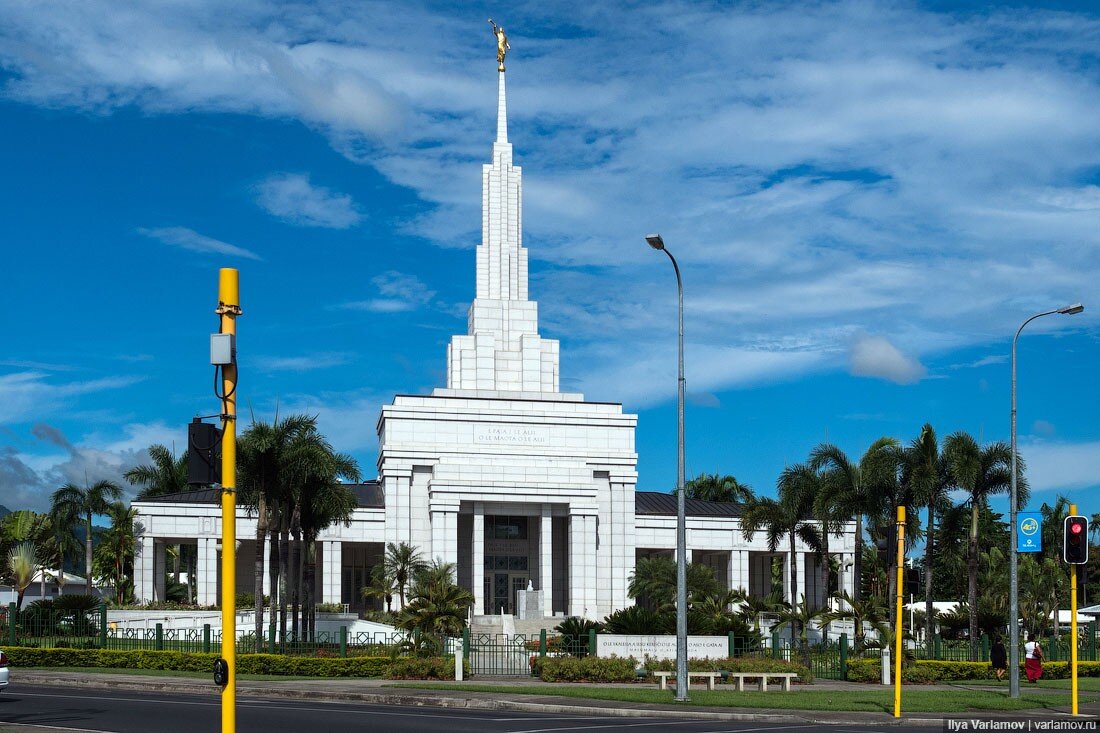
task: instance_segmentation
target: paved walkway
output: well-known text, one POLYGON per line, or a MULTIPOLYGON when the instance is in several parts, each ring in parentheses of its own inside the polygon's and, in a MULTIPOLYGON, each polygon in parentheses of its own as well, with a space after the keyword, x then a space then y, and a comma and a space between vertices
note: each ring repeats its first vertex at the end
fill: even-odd
MULTIPOLYGON (((302 680, 239 680, 237 686, 239 697, 299 699, 339 702, 360 702, 393 705, 561 713, 626 717, 665 717, 774 722, 804 722, 888 725, 899 721, 885 713, 746 708, 735 708, 598 700, 545 695, 463 691, 442 689, 447 683, 439 683, 440 689, 395 688, 396 681, 327 678, 302 680)), ((220 690, 212 681, 196 678, 72 672, 60 669, 17 671, 13 678, 12 692, 19 683, 60 685, 90 689, 123 689, 217 696, 220 690)), ((1054 710, 1036 711, 994 711, 966 714, 913 713, 903 716, 900 722, 942 726, 945 718, 1013 718, 1040 717, 1047 719, 1060 714, 1054 710)), ((490 678, 479 676, 472 684, 498 684, 513 687, 539 686, 547 684, 538 679, 522 677, 490 678)), ((839 690, 867 690, 869 685, 827 680, 800 688, 818 691, 839 690)), ((1100 718, 1100 702, 1081 706, 1081 714, 1100 718)), ((926 685, 921 690, 959 690, 958 685, 926 685)), ((562 687, 592 687, 592 683, 554 683, 562 687)), ((1037 688, 1035 692, 1065 694, 1064 690, 1037 688)), ((635 684, 600 685, 600 687, 639 687, 635 684)))

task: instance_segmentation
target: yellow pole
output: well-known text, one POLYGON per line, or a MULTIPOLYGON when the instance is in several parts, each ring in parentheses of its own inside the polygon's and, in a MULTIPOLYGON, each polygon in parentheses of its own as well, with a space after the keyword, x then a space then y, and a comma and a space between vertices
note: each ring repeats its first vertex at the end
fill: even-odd
MULTIPOLYGON (((1071 651, 1071 713, 1075 716, 1079 714, 1078 707, 1078 656, 1077 601, 1077 565, 1070 565, 1070 586, 1071 600, 1070 604, 1071 618, 1071 633, 1070 637, 1071 651)), ((1070 515, 1077 515, 1077 504, 1071 504, 1069 508, 1070 515)), ((1087 535, 1083 540, 1088 541, 1087 535)))
POLYGON ((897 565, 896 596, 895 652, 894 669, 894 718, 900 718, 901 714, 902 656, 903 650, 904 620, 903 608, 904 574, 904 537, 906 517, 906 510, 904 506, 897 506, 897 565))
MULTIPOLYGON (((227 683, 222 691, 221 726, 222 733, 235 733, 235 676, 236 672, 235 653, 236 629, 235 618, 236 580, 236 498, 235 494, 236 440, 235 432, 237 371, 235 355, 232 363, 222 367, 222 420, 223 424, 222 451, 222 488, 221 503, 222 525, 222 636, 221 655, 228 665, 227 683)), ((232 268, 222 268, 219 272, 219 303, 216 311, 220 317, 220 333, 236 334, 236 318, 241 312, 239 301, 239 271, 232 268)))

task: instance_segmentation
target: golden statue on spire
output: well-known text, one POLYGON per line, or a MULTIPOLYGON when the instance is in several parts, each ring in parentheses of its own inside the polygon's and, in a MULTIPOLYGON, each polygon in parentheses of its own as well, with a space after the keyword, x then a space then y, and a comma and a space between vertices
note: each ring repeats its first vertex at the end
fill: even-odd
POLYGON ((504 62, 506 54, 510 47, 504 28, 499 26, 490 18, 488 21, 492 26, 494 34, 497 40, 497 52, 498 68, 499 72, 505 72, 505 67, 504 62))

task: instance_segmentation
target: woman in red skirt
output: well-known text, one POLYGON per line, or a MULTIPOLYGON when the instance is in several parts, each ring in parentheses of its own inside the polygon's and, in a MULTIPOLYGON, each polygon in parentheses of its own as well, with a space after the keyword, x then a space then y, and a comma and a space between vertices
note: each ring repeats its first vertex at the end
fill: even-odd
POLYGON ((1040 644, 1036 641, 1034 633, 1029 633, 1028 637, 1028 641, 1025 645, 1025 672, 1029 682, 1036 683, 1042 675, 1042 650, 1040 644))

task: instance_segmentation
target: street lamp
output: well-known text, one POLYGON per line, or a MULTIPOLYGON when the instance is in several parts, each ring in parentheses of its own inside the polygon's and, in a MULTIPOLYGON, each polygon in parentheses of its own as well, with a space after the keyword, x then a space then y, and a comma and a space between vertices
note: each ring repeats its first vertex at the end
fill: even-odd
POLYGON ((1019 680, 1019 632, 1017 550, 1017 399, 1016 355, 1017 342, 1022 331, 1031 321, 1041 317, 1055 314, 1070 315, 1081 313, 1085 308, 1080 302, 1066 307, 1035 314, 1023 322, 1014 336, 1011 352, 1011 428, 1010 507, 1010 588, 1009 629, 1010 634, 1009 655, 1009 690, 1011 699, 1020 697, 1019 680))
POLYGON ((685 402, 683 300, 682 280, 677 261, 667 249, 660 234, 653 234, 645 237, 647 243, 656 250, 664 251, 671 261, 676 275, 678 294, 678 423, 677 445, 678 455, 677 490, 677 567, 676 668, 677 678, 675 699, 685 703, 688 699, 687 653, 686 526, 685 465, 684 450, 684 410, 685 402))

